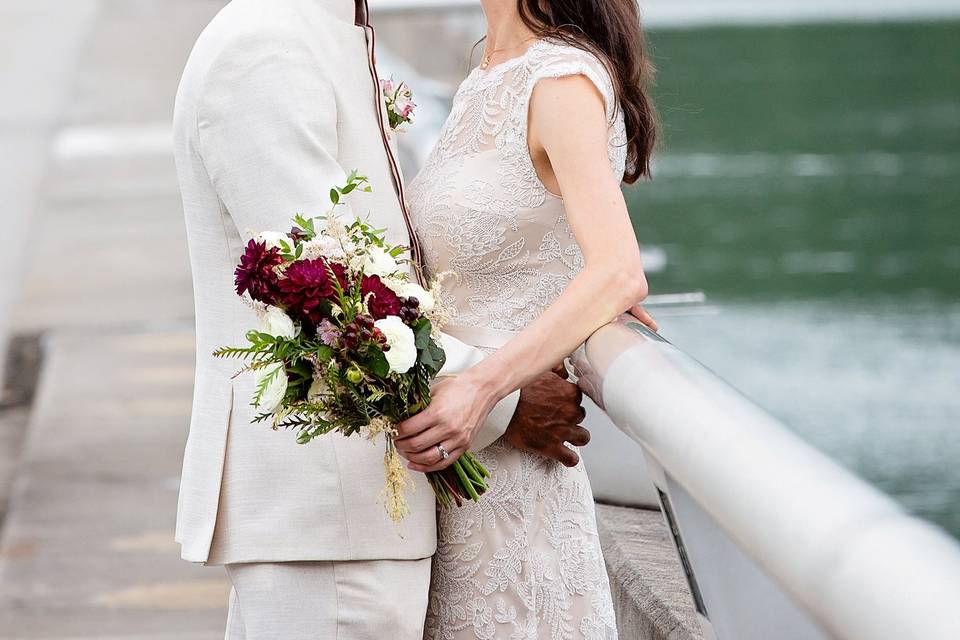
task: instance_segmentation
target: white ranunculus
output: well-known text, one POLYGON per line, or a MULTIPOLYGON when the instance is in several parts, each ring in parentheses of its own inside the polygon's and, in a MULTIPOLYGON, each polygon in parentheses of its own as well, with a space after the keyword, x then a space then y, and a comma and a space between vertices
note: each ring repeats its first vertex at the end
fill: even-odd
POLYGON ((435 309, 435 301, 432 294, 418 284, 410 282, 404 282, 397 289, 393 289, 398 296, 409 298, 416 298, 419 303, 419 311, 422 313, 429 313, 435 309))
POLYGON ((286 393, 288 385, 288 378, 283 364, 278 364, 272 367, 268 366, 256 370, 256 383, 258 389, 261 382, 279 368, 279 372, 273 376, 264 392, 260 398, 260 402, 256 405, 258 409, 264 412, 271 413, 278 409, 286 393))
POLYGON ((307 401, 313 401, 322 396, 329 394, 330 389, 325 380, 320 377, 315 377, 308 391, 307 396, 307 401))
POLYGON ((380 278, 384 284, 396 294, 400 296, 404 295, 401 292, 407 283, 407 280, 395 277, 380 278))
POLYGON ((266 243, 267 248, 276 248, 282 252, 285 251, 280 242, 286 243, 287 249, 292 250, 294 246, 293 242, 286 233, 274 231, 263 231, 254 239, 258 242, 266 243))
POLYGON ((391 371, 395 373, 406 373, 416 363, 417 353, 413 331, 397 316, 389 316, 375 322, 375 326, 382 331, 390 348, 385 352, 385 356, 390 366, 391 371))
POLYGON ((386 277, 398 271, 399 268, 395 259, 386 251, 382 247, 371 246, 364 257, 363 268, 364 275, 376 275, 382 277, 386 277))
POLYGON ((294 338, 298 333, 296 325, 290 317, 280 308, 273 306, 268 306, 261 319, 261 332, 280 338, 294 338))

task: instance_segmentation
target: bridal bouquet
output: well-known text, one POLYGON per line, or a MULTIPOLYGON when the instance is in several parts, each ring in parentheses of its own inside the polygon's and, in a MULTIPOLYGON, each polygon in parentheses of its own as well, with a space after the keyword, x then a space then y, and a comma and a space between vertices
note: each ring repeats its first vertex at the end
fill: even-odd
MULTIPOLYGON (((268 423, 275 429, 295 429, 300 445, 331 432, 373 438, 385 436, 386 510, 396 522, 409 512, 404 491, 413 484, 394 444, 396 424, 426 408, 432 398, 430 385, 444 364, 445 355, 436 338, 446 315, 439 302, 439 282, 431 283, 430 291, 411 281, 401 265, 409 250, 385 243, 383 230, 375 229, 358 217, 347 224, 334 215, 343 197, 357 190, 370 191, 366 178, 353 171, 344 186, 330 189, 332 206, 327 215, 316 218, 294 217, 295 225, 289 233, 267 231, 250 240, 235 272, 236 291, 258 311, 262 325, 246 334, 248 345, 219 348, 213 355, 244 360, 241 373, 250 372, 257 380, 251 404, 259 410, 253 422, 268 423)), ((469 451, 444 471, 426 474, 441 504, 446 507, 477 499, 487 488, 488 471, 469 451)))

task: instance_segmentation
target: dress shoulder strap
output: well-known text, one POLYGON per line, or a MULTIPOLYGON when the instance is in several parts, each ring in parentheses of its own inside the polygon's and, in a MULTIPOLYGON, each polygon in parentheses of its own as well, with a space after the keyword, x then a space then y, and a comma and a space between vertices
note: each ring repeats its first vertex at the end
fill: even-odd
POLYGON ((613 122, 617 114, 617 104, 614 86, 607 68, 594 54, 570 45, 546 41, 531 52, 528 62, 530 72, 525 97, 527 101, 538 81, 548 78, 557 78, 575 75, 582 75, 592 82, 603 97, 608 121, 613 122))

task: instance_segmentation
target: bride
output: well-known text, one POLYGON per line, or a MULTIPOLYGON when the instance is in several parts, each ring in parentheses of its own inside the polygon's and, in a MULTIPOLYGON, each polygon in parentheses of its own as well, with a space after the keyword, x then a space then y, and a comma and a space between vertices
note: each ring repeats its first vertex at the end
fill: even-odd
MULTIPOLYGON (((460 86, 438 143, 410 189, 410 212, 424 251, 424 266, 430 274, 454 271, 460 278, 446 293, 454 316, 444 330, 492 354, 479 365, 437 386, 431 407, 402 425, 398 447, 416 471, 440 470, 467 449, 482 418, 456 399, 470 396, 485 399, 488 407, 563 360, 594 331, 646 297, 640 254, 619 184, 649 176, 657 120, 647 90, 653 74, 645 53, 635 0, 481 0, 488 24, 482 61, 460 86)), ((494 474, 491 486, 480 502, 439 513, 439 548, 435 557, 426 635, 427 639, 604 639, 617 637, 614 612, 597 533, 592 490, 573 446, 567 466, 524 452, 502 439, 477 455, 494 474)))

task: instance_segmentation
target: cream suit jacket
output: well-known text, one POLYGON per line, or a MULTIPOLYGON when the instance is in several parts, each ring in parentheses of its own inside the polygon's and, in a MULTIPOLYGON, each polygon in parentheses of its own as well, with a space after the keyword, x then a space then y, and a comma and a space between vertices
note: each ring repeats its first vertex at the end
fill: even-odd
MULTIPOLYGON (((329 434, 306 446, 296 445, 293 433, 274 432, 262 424, 251 424, 250 376, 233 378, 239 363, 214 359, 210 353, 220 345, 243 344, 245 331, 258 325, 257 319, 233 291, 233 271, 246 240, 262 230, 288 230, 294 213, 318 215, 328 210, 330 186, 343 183, 347 172, 356 168, 368 176, 374 191, 350 198, 354 214, 370 214, 375 227, 386 228, 389 242, 411 245, 408 222, 402 202, 402 180, 384 123, 386 116, 375 77, 371 28, 357 25, 354 0, 232 0, 202 33, 189 59, 178 91, 174 119, 175 153, 189 240, 196 304, 197 356, 193 414, 183 462, 176 536, 186 560, 220 564, 257 561, 415 559, 433 555, 436 541, 434 496, 422 475, 414 473, 417 489, 410 497, 411 513, 398 529, 386 515, 381 499, 383 444, 329 434)), ((488 445, 503 433, 516 407, 517 393, 497 405, 474 444, 475 449, 488 445)), ((483 359, 480 351, 445 335, 449 374, 466 368, 483 359)))

